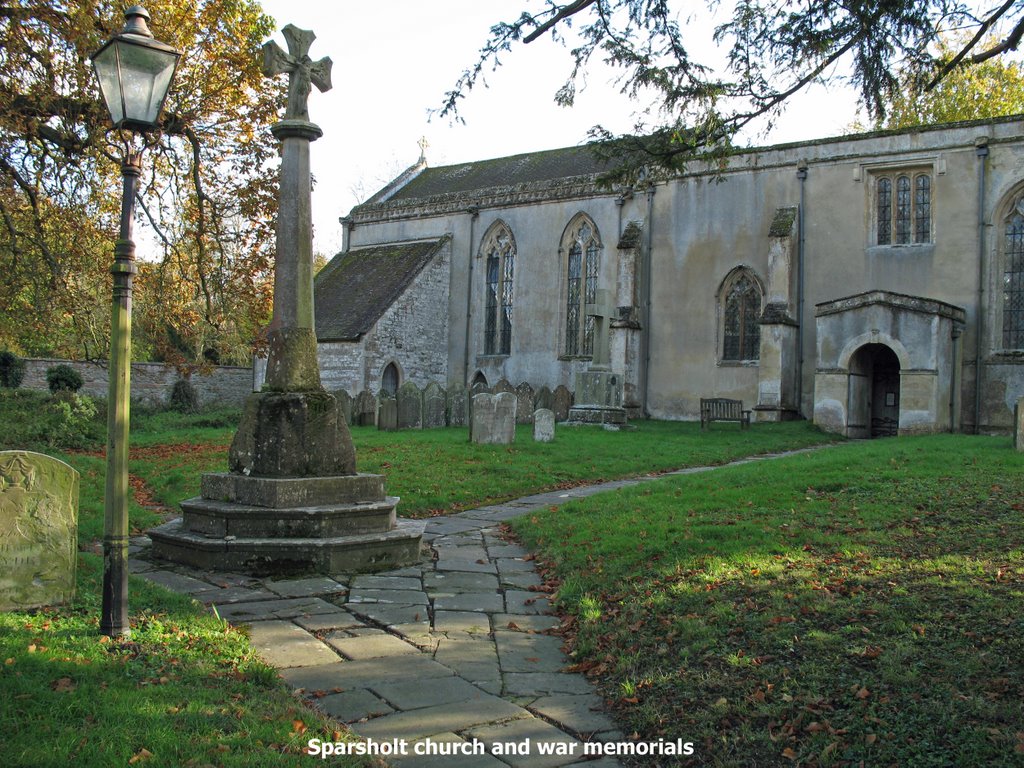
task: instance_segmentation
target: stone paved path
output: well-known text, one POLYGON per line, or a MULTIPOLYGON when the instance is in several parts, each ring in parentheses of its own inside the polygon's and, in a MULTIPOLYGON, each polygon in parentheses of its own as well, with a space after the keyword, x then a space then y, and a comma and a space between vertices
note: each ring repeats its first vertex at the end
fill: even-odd
MULTIPOLYGON (((433 743, 478 740, 484 743, 572 744, 573 755, 524 755, 437 757, 413 756, 388 759, 392 766, 418 768, 437 766, 541 768, 579 764, 594 768, 620 766, 613 757, 583 758, 583 741, 623 741, 624 735, 603 711, 602 702, 585 676, 564 671, 570 663, 560 648, 562 639, 544 633, 557 625, 545 593, 530 590, 542 583, 526 550, 500 537, 499 523, 535 510, 653 479, 639 478, 535 495, 429 521, 424 538, 433 556, 412 567, 370 575, 337 575, 285 580, 260 579, 238 574, 201 572, 146 560, 147 538, 133 541, 131 567, 138 575, 212 606, 225 621, 249 626, 253 645, 297 692, 362 737, 380 742, 403 738, 411 745, 429 737, 433 743)), ((673 475, 708 471, 711 467, 684 469, 673 475)))

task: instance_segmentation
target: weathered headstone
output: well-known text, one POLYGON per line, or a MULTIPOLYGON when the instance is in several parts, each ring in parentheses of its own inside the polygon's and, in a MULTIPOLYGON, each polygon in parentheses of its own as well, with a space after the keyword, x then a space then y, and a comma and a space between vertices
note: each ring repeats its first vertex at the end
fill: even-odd
POLYGON ((423 395, 414 382, 407 382, 399 387, 396 398, 398 409, 398 429, 420 429, 423 425, 423 395))
POLYGON ((553 410, 554 398, 552 391, 548 386, 544 385, 537 391, 534 402, 535 409, 544 409, 553 410))
POLYGON ((553 393, 552 409, 554 412, 557 421, 565 421, 573 402, 573 398, 572 394, 565 385, 558 385, 553 393))
POLYGON ((449 426, 454 426, 463 427, 469 425, 469 397, 465 386, 457 382, 450 385, 447 391, 447 400, 448 422, 449 426))
POLYGON ((444 390, 435 382, 430 382, 424 390, 423 395, 423 428, 434 428, 446 426, 446 418, 447 404, 444 390))
POLYGON ((1024 452, 1024 397, 1017 400, 1014 410, 1014 443, 1016 451, 1024 452))
POLYGON ((515 420, 516 398, 514 394, 505 392, 492 395, 484 393, 474 396, 473 401, 471 432, 471 442, 482 444, 513 444, 515 436, 515 420))
POLYGON ((517 405, 516 422, 522 424, 527 424, 532 422, 534 409, 534 391, 531 385, 527 382, 522 382, 516 389, 517 405))
POLYGON ((398 407, 397 402, 394 398, 382 397, 380 401, 377 419, 377 426, 379 431, 393 431, 398 429, 398 407))
POLYGON ((67 602, 74 596, 77 553, 77 520, 79 485, 79 473, 64 462, 45 455, 26 451, 0 451, 0 610, 20 610, 67 602))
POLYGON ((472 396, 484 393, 492 394, 492 391, 485 381, 478 380, 473 382, 470 391, 472 396))
POLYGON ((339 417, 339 422, 343 422, 348 425, 352 425, 353 421, 353 399, 346 390, 338 390, 333 393, 335 395, 339 417))
POLYGON ((550 442, 554 440, 555 434, 555 417, 553 411, 546 409, 537 409, 533 415, 533 437, 536 442, 550 442))
POLYGON ((362 390, 357 396, 355 400, 353 412, 353 418, 356 425, 363 426, 372 426, 376 425, 378 405, 376 396, 368 390, 362 390))
POLYGON ((495 384, 491 390, 493 394, 506 393, 515 394, 515 388, 506 378, 502 378, 495 384))

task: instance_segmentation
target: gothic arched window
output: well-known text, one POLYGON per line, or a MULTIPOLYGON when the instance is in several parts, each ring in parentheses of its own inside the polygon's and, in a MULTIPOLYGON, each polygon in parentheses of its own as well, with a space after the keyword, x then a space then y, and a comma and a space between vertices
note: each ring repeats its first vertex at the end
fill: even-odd
POLYGON ((1005 350, 1024 350, 1024 197, 1021 197, 1011 208, 1004 221, 1002 249, 1002 277, 1001 281, 1002 297, 1002 334, 1001 347, 1005 350))
POLYGON ((566 266, 565 353, 570 356, 589 356, 593 355, 594 319, 586 316, 586 305, 595 303, 602 247, 599 233, 591 218, 581 213, 570 223, 563 241, 563 250, 567 253, 566 266))
POLYGON ((485 276, 486 282, 484 332, 484 351, 485 355, 510 354, 511 349, 514 267, 516 252, 515 241, 509 228, 502 222, 496 222, 490 229, 483 242, 481 253, 485 260, 485 276))
POLYGON ((759 361, 760 333, 760 326, 759 322, 762 310, 762 290, 759 282, 749 269, 741 268, 733 271, 723 284, 720 294, 722 324, 722 361, 759 361))
POLYGON ((399 386, 399 372, 396 364, 392 362, 385 367, 382 374, 381 383, 381 394, 391 398, 395 397, 399 386))

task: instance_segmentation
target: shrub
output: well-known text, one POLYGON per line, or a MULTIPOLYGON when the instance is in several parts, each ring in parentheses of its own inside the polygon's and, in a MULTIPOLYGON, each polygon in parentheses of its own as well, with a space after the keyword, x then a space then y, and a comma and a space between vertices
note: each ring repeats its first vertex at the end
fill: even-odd
POLYGON ((198 409, 198 395, 195 388, 189 380, 185 379, 179 379, 173 386, 170 397, 170 408, 181 413, 195 413, 198 409))
POLYGON ((96 443, 102 438, 102 429, 96 404, 91 398, 80 395, 68 389, 58 389, 45 407, 46 415, 43 421, 46 426, 46 440, 49 445, 56 448, 84 448, 96 443))
POLYGON ((24 377, 25 371, 25 361, 10 351, 5 350, 0 353, 0 386, 7 388, 15 388, 19 387, 24 377))
POLYGON ((46 376, 47 382, 50 392, 55 394, 63 390, 71 392, 77 392, 83 385, 83 378, 73 367, 63 364, 47 369, 46 376))

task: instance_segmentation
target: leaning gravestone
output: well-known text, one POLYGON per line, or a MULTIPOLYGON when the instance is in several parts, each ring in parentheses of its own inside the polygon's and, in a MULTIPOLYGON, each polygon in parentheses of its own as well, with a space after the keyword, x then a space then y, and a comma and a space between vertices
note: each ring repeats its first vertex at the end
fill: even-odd
POLYGON ((64 462, 45 455, 27 451, 0 451, 0 610, 22 610, 71 601, 74 595, 77 554, 77 520, 79 485, 79 473, 64 462))
POLYGON ((396 396, 398 411, 398 429, 420 429, 423 425, 422 411, 423 407, 423 395, 414 382, 407 382, 399 388, 396 396))
POLYGON ((558 385, 553 393, 553 400, 552 407, 557 421, 564 421, 568 418, 568 414, 573 402, 573 398, 572 394, 565 385, 558 385))
POLYGON ((377 426, 379 431, 394 431, 398 429, 398 409, 396 400, 392 398, 382 397, 380 401, 379 411, 377 419, 377 426))
POLYGON ((446 426, 446 412, 447 406, 445 392, 436 382, 430 382, 423 391, 423 428, 434 428, 446 426))
POLYGON ((346 390, 338 390, 334 392, 337 404, 339 422, 343 420, 345 424, 352 425, 353 421, 353 399, 346 390))
POLYGON ((531 385, 527 382, 523 382, 516 388, 515 392, 517 399, 517 408, 516 421, 520 424, 527 424, 532 423, 534 408, 534 391, 531 385))
POLYGON ((506 379, 502 377, 494 386, 492 390, 493 394, 506 393, 510 393, 515 394, 515 387, 506 379))
POLYGON ((536 409, 544 409, 553 410, 554 397, 552 392, 548 386, 544 385, 536 393, 534 404, 536 409))
POLYGON ((471 434, 471 441, 480 444, 495 444, 508 445, 514 442, 515 428, 516 396, 511 393, 499 393, 494 395, 486 394, 477 394, 473 399, 471 434))
POLYGON ((1024 396, 1017 401, 1014 410, 1014 439, 1015 449, 1020 452, 1024 452, 1024 396))
POLYGON ((555 417, 553 411, 546 409, 537 409, 533 415, 533 437, 536 442, 553 442, 555 435, 555 417))
POLYGON ((468 425, 469 421, 469 400, 468 393, 464 385, 457 382, 450 385, 447 391, 447 400, 448 422, 449 426, 454 426, 463 427, 468 425))

